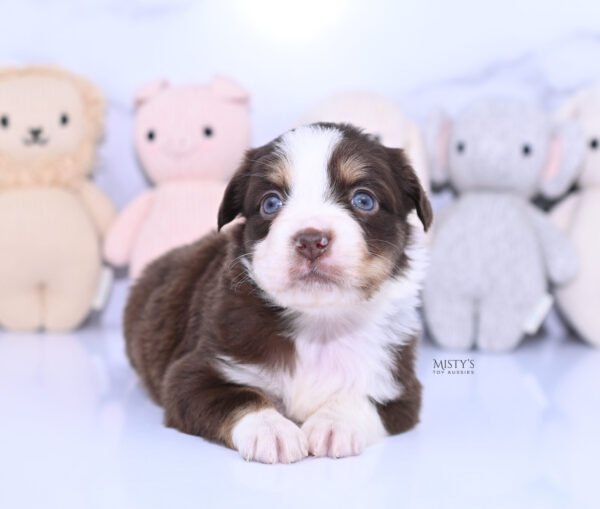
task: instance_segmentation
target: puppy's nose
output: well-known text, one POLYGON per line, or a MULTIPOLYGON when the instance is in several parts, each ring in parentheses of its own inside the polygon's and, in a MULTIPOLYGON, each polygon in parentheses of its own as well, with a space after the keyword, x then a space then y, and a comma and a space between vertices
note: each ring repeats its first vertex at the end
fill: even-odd
POLYGON ((32 137, 32 138, 37 139, 40 135, 42 132, 42 128, 39 128, 35 127, 37 128, 30 128, 29 131, 32 137))
POLYGON ((327 233, 311 228, 300 231, 295 238, 295 247, 297 252, 312 262, 322 255, 327 249, 331 241, 330 237, 327 233))

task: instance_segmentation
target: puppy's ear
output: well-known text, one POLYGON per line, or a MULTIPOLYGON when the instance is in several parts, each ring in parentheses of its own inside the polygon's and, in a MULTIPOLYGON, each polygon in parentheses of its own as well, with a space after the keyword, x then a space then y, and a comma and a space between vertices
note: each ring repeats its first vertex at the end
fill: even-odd
POLYGON ((219 208, 218 217, 218 230, 220 231, 222 227, 235 219, 242 211, 247 188, 252 166, 255 159, 255 150, 252 149, 247 151, 243 161, 238 169, 231 179, 225 190, 223 198, 219 208))
POLYGON ((433 220, 433 214, 431 205, 426 193, 421 184, 415 172, 409 163, 403 150, 394 148, 387 148, 388 157, 389 163, 394 175, 398 187, 404 198, 408 198, 411 203, 409 211, 415 209, 425 231, 429 229, 433 220))

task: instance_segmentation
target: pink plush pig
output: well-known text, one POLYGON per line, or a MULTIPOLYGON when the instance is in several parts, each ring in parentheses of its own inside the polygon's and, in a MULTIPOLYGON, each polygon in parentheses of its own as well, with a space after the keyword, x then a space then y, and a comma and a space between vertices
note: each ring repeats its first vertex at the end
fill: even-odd
POLYGON ((135 143, 138 156, 147 175, 155 185, 138 196, 122 211, 107 234, 104 250, 106 260, 116 266, 130 265, 130 275, 135 279, 147 264, 172 248, 192 242, 216 227, 216 221, 219 204, 228 179, 235 170, 249 144, 250 133, 248 95, 237 83, 223 77, 216 77, 207 85, 172 87, 165 82, 147 85, 136 94, 135 143))

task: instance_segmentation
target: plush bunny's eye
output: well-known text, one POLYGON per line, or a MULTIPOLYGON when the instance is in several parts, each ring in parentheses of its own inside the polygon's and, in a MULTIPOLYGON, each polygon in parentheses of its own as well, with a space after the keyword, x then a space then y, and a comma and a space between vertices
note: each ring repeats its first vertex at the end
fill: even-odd
POLYGON ((589 146, 592 150, 596 150, 599 148, 600 144, 598 138, 592 138, 589 142, 589 146))
POLYGON ((522 154, 526 157, 527 157, 532 154, 532 149, 531 145, 527 144, 524 144, 522 147, 522 154))
POLYGON ((460 141, 456 144, 456 149, 458 153, 464 153, 466 149, 466 146, 464 142, 460 141))
POLYGON ((69 117, 67 113, 62 113, 60 117, 60 124, 63 126, 69 125, 68 124, 70 120, 69 117))
POLYGON ((214 133, 213 128, 209 126, 205 126, 203 132, 205 137, 212 137, 214 133))
POLYGON ((148 141, 153 141, 155 138, 155 133, 153 129, 147 131, 146 137, 148 141))
POLYGON ((2 115, 0 118, 0 124, 2 127, 3 128, 8 128, 9 126, 9 117, 6 115, 2 115))

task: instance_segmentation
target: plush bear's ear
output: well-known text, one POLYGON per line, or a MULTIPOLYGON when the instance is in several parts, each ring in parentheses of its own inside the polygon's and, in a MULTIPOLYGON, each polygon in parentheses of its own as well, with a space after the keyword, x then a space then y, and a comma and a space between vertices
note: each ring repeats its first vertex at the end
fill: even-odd
POLYGON ((134 106, 136 109, 161 92, 165 90, 170 86, 167 80, 159 80, 154 82, 144 85, 137 90, 134 96, 134 106))
POLYGON ((223 98, 237 102, 246 103, 249 101, 249 94, 243 87, 233 80, 222 76, 215 76, 212 80, 209 86, 210 86, 214 93, 223 98))
POLYGON ((388 159, 399 189, 404 200, 408 199, 411 204, 409 211, 416 210, 418 216, 423 226, 426 232, 431 225, 433 218, 433 214, 431 205, 426 193, 421 184, 415 172, 409 163, 402 149, 390 148, 386 148, 388 155, 388 159))
POLYGON ((414 122, 408 122, 408 133, 406 150, 410 158, 410 161, 417 174, 424 189, 430 189, 429 174, 429 167, 425 141, 419 128, 414 122))
POLYGON ((425 139, 428 155, 428 167, 432 186, 439 188, 444 186, 449 183, 449 168, 448 170, 449 146, 452 126, 451 121, 447 114, 441 110, 437 110, 432 113, 427 120, 425 132, 425 139))
POLYGON ((576 123, 572 121, 564 121, 555 126, 545 169, 540 186, 540 191, 543 196, 549 199, 554 199, 559 197, 568 190, 578 177, 583 161, 585 150, 585 145, 583 133, 576 123))
POLYGON ((225 190, 218 212, 218 230, 220 231, 222 227, 234 220, 242 211, 252 167, 254 163, 258 149, 251 149, 246 152, 245 158, 236 172, 231 179, 225 190))

